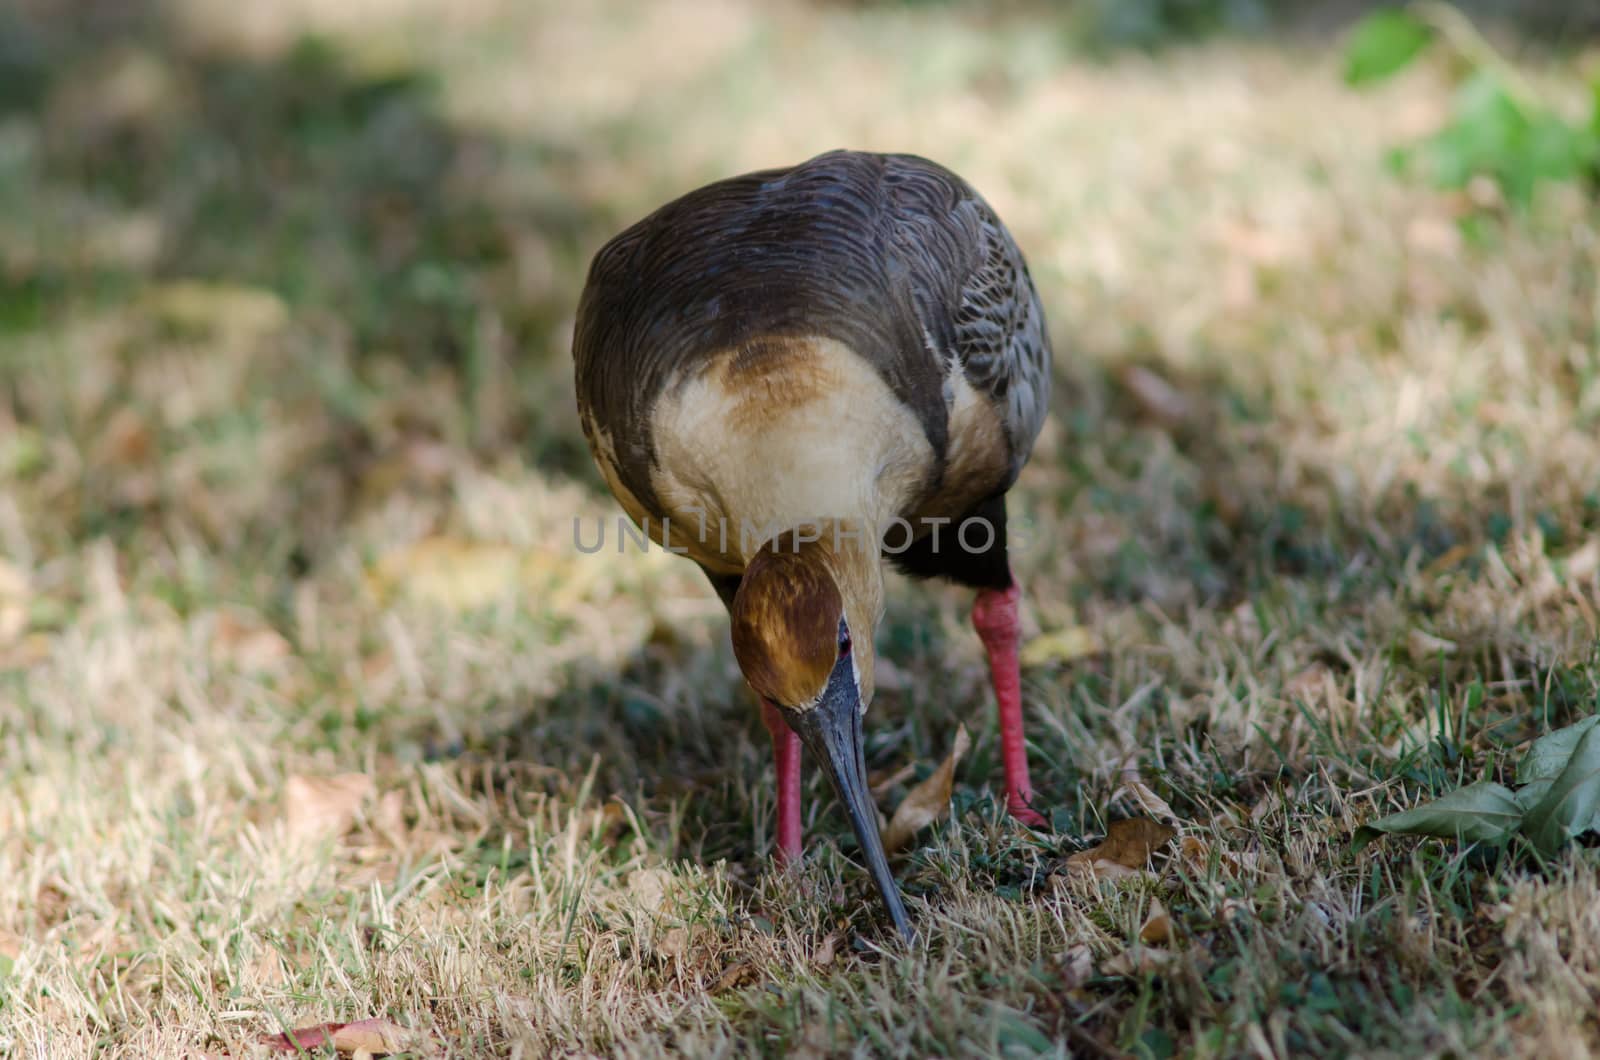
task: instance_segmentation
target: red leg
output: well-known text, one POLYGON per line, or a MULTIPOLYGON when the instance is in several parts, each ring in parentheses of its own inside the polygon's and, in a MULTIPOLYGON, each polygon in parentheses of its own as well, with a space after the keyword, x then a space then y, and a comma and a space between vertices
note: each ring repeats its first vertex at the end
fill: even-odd
POLYGON ((769 700, 762 699, 763 719, 772 738, 777 785, 777 844, 773 854, 780 864, 798 863, 802 853, 802 834, 800 792, 801 741, 785 721, 778 707, 769 700))
POLYGON ((1014 585, 1006 590, 983 590, 978 593, 972 613, 973 623, 986 648, 999 711, 1003 760, 1006 780, 1008 810, 1014 818, 1031 827, 1047 827, 1048 821, 1032 807, 1033 796, 1024 740, 1019 659, 1020 623, 1018 612, 1020 588, 1014 585))

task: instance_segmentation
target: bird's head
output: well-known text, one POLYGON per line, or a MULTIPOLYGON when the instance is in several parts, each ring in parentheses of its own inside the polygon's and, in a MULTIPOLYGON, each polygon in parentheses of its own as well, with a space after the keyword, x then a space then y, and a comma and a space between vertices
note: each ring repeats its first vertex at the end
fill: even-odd
POLYGON ((882 610, 882 575, 876 550, 843 546, 824 531, 815 535, 782 534, 768 542, 748 563, 731 608, 733 646, 743 675, 757 693, 773 703, 828 775, 849 816, 867 866, 901 934, 909 937, 909 925, 878 831, 876 811, 868 790, 863 745, 862 716, 872 696, 874 663, 873 635, 882 610))

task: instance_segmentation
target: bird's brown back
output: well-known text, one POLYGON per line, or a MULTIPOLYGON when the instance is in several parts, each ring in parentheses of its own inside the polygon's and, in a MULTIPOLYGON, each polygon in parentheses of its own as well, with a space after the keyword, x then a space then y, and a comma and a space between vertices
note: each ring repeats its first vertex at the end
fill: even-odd
POLYGON ((790 168, 753 173, 708 185, 666 205, 610 241, 594 258, 581 302, 574 339, 577 391, 584 425, 593 446, 603 431, 616 477, 646 511, 660 513, 650 472, 656 461, 649 416, 666 391, 688 380, 713 357, 736 350, 740 369, 761 377, 761 358, 786 352, 785 337, 822 337, 837 341, 867 361, 918 423, 933 454, 932 468, 943 469, 950 428, 950 371, 960 371, 1002 409, 1009 450, 999 462, 1013 478, 1035 436, 1049 389, 1049 349, 1036 294, 1012 239, 976 192, 950 171, 916 156, 831 152, 790 168))

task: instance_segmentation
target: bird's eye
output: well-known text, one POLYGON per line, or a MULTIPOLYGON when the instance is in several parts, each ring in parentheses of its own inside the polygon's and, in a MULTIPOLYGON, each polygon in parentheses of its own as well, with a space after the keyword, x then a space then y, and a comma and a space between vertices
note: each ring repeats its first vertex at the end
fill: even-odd
POLYGON ((850 635, 847 630, 841 628, 839 635, 838 646, 838 656, 842 658, 850 653, 852 644, 850 635))

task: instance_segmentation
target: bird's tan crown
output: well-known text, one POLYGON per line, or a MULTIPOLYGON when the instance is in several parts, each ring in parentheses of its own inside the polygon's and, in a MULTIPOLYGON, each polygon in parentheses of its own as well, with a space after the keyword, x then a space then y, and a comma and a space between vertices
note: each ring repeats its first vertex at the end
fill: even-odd
POLYGON ((756 693, 784 707, 809 706, 821 695, 838 657, 838 631, 845 604, 823 548, 816 542, 796 542, 794 533, 784 533, 765 545, 749 562, 731 608, 732 639, 736 657, 744 675, 756 693))

